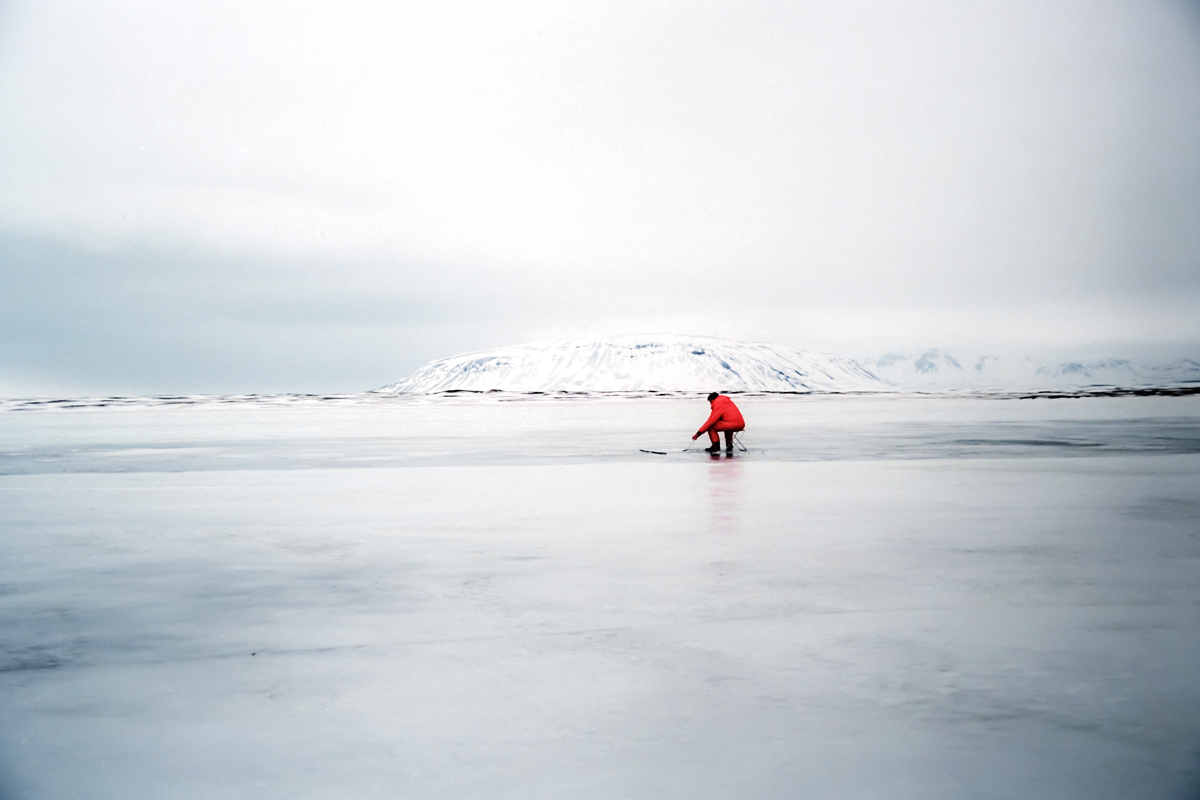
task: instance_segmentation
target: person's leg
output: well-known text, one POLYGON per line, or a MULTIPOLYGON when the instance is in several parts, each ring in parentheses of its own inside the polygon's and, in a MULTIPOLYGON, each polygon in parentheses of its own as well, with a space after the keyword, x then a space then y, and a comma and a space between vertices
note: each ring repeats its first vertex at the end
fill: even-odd
POLYGON ((726 451, 731 453, 734 449, 734 438, 735 430, 727 430, 723 433, 725 434, 726 451))
POLYGON ((707 432, 710 439, 710 445, 715 445, 719 444, 719 439, 720 439, 718 431, 714 428, 710 428, 707 432))

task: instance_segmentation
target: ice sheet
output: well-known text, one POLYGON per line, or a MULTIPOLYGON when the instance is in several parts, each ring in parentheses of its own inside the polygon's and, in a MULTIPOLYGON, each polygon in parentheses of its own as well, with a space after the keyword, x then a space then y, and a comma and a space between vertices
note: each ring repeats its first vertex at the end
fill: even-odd
POLYGON ((1194 797, 1200 785, 1200 502, 1199 407, 1193 398, 1015 401, 852 398, 747 398, 747 455, 637 454, 637 446, 687 443, 707 404, 673 400, 480 401, 67 409, 0 414, 0 797, 810 798, 1069 798, 1194 797))
MULTIPOLYGON (((102 401, 75 401, 65 406, 14 406, 0 412, 0 473, 102 472, 565 464, 645 461, 641 448, 668 451, 672 462, 693 463, 690 436, 708 415, 703 398, 676 397, 390 396, 369 394, 328 398, 248 398, 206 403, 203 398, 177 398, 171 406, 156 400, 107 405, 102 401)), ((758 395, 737 398, 749 421, 745 439, 754 461, 1030 457, 1150 453, 1200 453, 1200 397, 1122 397, 1022 400, 964 397, 758 395)))

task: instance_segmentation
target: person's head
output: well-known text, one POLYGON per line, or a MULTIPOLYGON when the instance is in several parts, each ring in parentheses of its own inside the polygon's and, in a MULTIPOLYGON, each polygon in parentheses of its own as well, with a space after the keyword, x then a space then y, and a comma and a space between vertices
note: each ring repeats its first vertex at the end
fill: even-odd
POLYGON ((719 395, 718 393, 714 392, 708 395, 707 399, 710 403, 714 401, 719 395))

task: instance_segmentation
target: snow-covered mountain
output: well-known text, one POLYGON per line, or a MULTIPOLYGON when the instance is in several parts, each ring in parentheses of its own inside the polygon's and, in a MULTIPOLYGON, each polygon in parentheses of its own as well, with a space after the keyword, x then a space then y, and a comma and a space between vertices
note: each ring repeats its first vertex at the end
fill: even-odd
POLYGON ((450 391, 581 392, 661 391, 806 392, 893 391, 892 387, 852 360, 835 356, 814 354, 767 344, 737 342, 713 338, 673 336, 627 336, 613 338, 524 345, 459 355, 434 361, 404 380, 382 388, 381 392, 418 394, 450 391))
POLYGON ((942 349, 931 349, 918 354, 892 353, 858 362, 866 369, 902 389, 920 391, 1002 391, 1077 390, 1091 387, 1156 388, 1200 383, 1200 364, 1190 359, 1181 359, 1163 365, 1150 365, 1116 358, 1072 361, 1049 361, 1030 358, 1006 358, 990 355, 959 359, 942 349))
POLYGON ((433 361, 406 379, 377 390, 384 393, 425 394, 450 391, 575 392, 675 391, 684 392, 728 391, 733 392, 997 392, 1123 388, 1200 386, 1200 363, 1186 358, 1156 366, 1120 359, 1053 361, 985 355, 962 359, 941 348, 914 354, 890 353, 876 358, 855 360, 760 343, 745 343, 713 338, 658 335, 621 337, 523 345, 458 355, 433 361))

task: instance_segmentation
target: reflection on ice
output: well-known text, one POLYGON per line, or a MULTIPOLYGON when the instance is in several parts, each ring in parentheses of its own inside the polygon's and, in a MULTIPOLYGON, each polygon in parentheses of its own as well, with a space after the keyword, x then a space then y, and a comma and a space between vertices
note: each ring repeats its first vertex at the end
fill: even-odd
POLYGON ((713 534, 734 534, 739 533, 741 477, 743 459, 735 455, 713 455, 709 467, 711 508, 710 512, 711 530, 713 534))
POLYGON ((1195 797, 1200 736, 1200 405, 1195 397, 1043 401, 886 398, 746 398, 748 452, 730 457, 682 452, 704 400, 648 398, 504 403, 209 405, 24 410, 0 417, 0 798, 86 797, 1027 798, 1195 797), (647 444, 673 450, 667 457, 637 452, 647 444))

